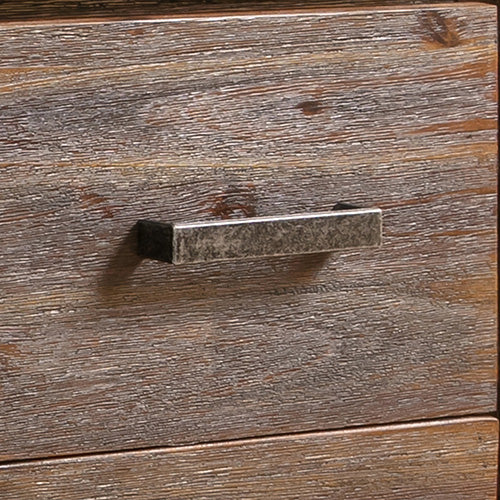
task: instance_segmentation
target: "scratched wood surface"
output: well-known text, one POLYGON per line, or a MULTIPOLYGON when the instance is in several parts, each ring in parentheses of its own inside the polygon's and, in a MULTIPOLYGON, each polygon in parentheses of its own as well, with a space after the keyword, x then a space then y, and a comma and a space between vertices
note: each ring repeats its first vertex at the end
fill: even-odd
POLYGON ((496 42, 495 8, 483 5, 448 6, 312 15, 170 21, 17 26, 0 26, 0 232, 2 236, 0 352, 1 371, 0 460, 180 444, 494 411, 496 396, 496 42), (323 255, 273 258, 228 263, 174 266, 136 257, 134 223, 139 219, 180 222, 329 210, 337 201, 382 208, 384 221, 383 247, 323 255))
POLYGON ((228 443, 41 461, 0 466, 0 492, 3 500, 86 500, 92 498, 103 500, 128 499, 147 500, 172 498, 179 499, 260 499, 264 498, 281 499, 404 500, 422 499, 443 500, 495 500, 498 431, 496 420, 492 418, 443 421, 439 423, 404 425, 237 441, 228 443))
MULTIPOLYGON (((243 13, 316 10, 337 7, 350 7, 361 8, 377 6, 386 6, 406 4, 426 4, 439 3, 438 0, 358 0, 256 0, 249 1, 237 0, 87 0, 2 0, 0 4, 0 21, 14 20, 87 19, 103 18, 115 19, 152 18, 163 16, 203 15, 222 15, 236 13, 243 13)), ((492 0, 486 3, 497 3, 492 0)))

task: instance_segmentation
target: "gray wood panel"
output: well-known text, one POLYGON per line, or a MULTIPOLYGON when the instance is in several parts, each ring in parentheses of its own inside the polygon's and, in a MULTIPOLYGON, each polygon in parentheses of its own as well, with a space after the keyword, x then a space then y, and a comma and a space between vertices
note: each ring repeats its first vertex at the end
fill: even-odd
POLYGON ((0 26, 0 228, 1 240, 0 361, 1 365, 0 460, 197 442, 494 411, 496 399, 496 143, 495 9, 485 5, 449 6, 308 15, 154 22, 96 23, 74 25, 0 26), (140 219, 183 222, 330 210, 339 201, 384 210, 383 247, 322 255, 271 258, 232 263, 173 266, 136 257, 134 223, 140 219))
POLYGON ((74 166, 118 165, 123 166, 294 166, 347 165, 357 169, 438 156, 461 155, 462 148, 477 149, 480 154, 495 151, 496 109, 496 7, 477 4, 470 6, 406 8, 288 16, 257 16, 141 22, 99 23, 24 26, 0 25, 1 50, 0 71, 1 136, 0 164, 74 166))
POLYGON ((460 156, 464 147, 482 154, 495 151, 496 109, 496 7, 487 5, 454 6, 395 9, 284 16, 257 16, 141 22, 96 23, 25 26, 0 25, 1 57, 0 64, 0 138, 0 164, 79 166, 119 165, 124 166, 294 166, 348 165, 356 169, 439 156, 460 156))
POLYGON ((415 425, 405 425, 300 435, 197 446, 32 462, 0 467, 0 492, 3 500, 85 500, 90 499, 111 500, 122 499, 153 500, 171 498, 180 499, 272 499, 413 500, 496 500, 497 423, 494 418, 457 420, 415 425))

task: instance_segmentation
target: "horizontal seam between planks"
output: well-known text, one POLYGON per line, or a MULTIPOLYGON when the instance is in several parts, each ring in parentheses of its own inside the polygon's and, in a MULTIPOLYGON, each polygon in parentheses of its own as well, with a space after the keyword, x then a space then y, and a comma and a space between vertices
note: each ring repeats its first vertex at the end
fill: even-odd
POLYGON ((0 471, 16 465, 53 464, 70 462, 75 459, 97 459, 97 458, 127 454, 156 453, 163 453, 185 451, 189 450, 214 448, 230 444, 237 445, 253 444, 265 441, 281 441, 293 438, 311 438, 329 433, 338 435, 355 434, 367 434, 378 431, 395 431, 405 429, 416 429, 431 426, 437 427, 451 425, 472 423, 481 421, 493 423, 497 420, 495 411, 488 413, 457 416, 450 416, 428 419, 422 419, 367 425, 360 425, 341 428, 302 431, 289 433, 273 434, 251 437, 245 437, 215 441, 200 442, 182 445, 143 447, 121 449, 105 451, 79 453, 32 458, 28 458, 0 461, 0 471))

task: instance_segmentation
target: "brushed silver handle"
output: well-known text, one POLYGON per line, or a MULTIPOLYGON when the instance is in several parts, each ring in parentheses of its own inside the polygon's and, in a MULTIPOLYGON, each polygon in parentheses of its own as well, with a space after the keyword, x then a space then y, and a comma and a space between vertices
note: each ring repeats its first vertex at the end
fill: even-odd
POLYGON ((138 222, 138 253, 144 257, 176 264, 180 264, 259 257, 327 252, 339 249, 380 246, 382 236, 382 211, 377 208, 360 208, 338 203, 331 212, 327 212, 290 215, 189 223, 165 223, 142 220, 138 222))

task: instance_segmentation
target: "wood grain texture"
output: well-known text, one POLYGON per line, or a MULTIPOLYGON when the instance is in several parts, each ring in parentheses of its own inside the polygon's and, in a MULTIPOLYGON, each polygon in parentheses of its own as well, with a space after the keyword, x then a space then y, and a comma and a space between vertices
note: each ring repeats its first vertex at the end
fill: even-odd
POLYGON ((409 425, 309 434, 189 447, 34 462, 0 467, 0 492, 3 500, 45 500, 51 498, 62 500, 86 500, 92 498, 111 500, 121 498, 147 500, 170 498, 181 499, 278 499, 407 500, 425 499, 440 500, 495 500, 498 431, 496 419, 468 419, 416 425, 409 425))
POLYGON ((0 26, 0 231, 2 235, 0 355, 1 364, 0 460, 187 443, 495 411, 496 393, 496 29, 494 7, 471 5, 309 15, 25 27, 0 26), (183 222, 330 210, 339 201, 384 210, 384 246, 332 254, 174 267, 136 257, 134 223, 140 219, 183 222))
MULTIPOLYGON (((235 0, 1 0, 0 5, 0 21, 19 20, 101 19, 119 19, 156 18, 164 16, 211 15, 219 15, 264 12, 301 11, 317 11, 321 9, 343 8, 350 7, 359 8, 389 6, 405 4, 428 4, 439 3, 439 0, 408 0, 404 2, 400 0, 256 0, 249 1, 235 0)), ((494 0, 485 3, 496 3, 494 0)))
POLYGON ((55 26, 0 26, 2 58, 0 62, 1 164, 80 166, 118 165, 125 166, 165 165, 184 166, 290 166, 347 165, 360 170, 364 167, 443 156, 461 155, 463 149, 495 150, 496 111, 496 9, 490 6, 403 8, 393 12, 379 11, 281 16, 257 16, 141 22, 66 24, 55 26))

